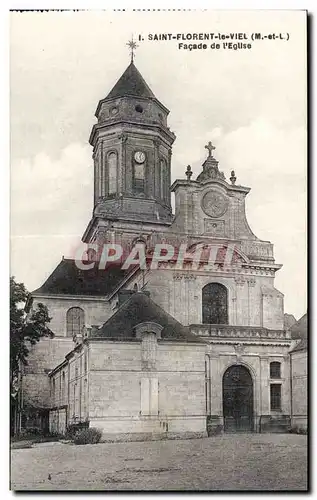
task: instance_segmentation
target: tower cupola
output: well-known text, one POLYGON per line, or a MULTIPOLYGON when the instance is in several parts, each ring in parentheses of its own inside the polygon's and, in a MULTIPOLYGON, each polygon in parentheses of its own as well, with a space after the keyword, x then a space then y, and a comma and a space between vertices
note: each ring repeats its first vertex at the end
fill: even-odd
POLYGON ((94 216, 110 218, 119 218, 125 220, 156 222, 170 222, 172 217, 170 193, 171 151, 175 136, 169 129, 167 125, 168 110, 156 97, 132 61, 131 62, 110 92, 98 104, 95 115, 98 121, 93 127, 90 137, 90 143, 93 147, 94 169, 94 216))

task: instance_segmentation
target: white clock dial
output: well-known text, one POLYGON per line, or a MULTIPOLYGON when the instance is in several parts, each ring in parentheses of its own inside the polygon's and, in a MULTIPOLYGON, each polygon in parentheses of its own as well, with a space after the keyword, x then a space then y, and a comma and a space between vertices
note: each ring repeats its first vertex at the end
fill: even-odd
POLYGON ((138 151, 134 154, 134 158, 136 162, 142 164, 140 163, 144 163, 145 159, 145 154, 143 152, 139 151, 138 151))

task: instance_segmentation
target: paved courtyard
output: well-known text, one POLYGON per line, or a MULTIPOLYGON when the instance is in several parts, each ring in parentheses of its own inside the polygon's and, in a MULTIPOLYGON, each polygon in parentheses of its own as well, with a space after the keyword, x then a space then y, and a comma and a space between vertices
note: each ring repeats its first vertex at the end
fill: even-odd
POLYGON ((36 445, 32 448, 11 450, 11 488, 17 490, 185 490, 305 490, 307 486, 307 437, 302 435, 274 434, 227 434, 205 439, 118 443, 101 443, 97 445, 84 445, 80 446, 58 443, 44 443, 36 445))

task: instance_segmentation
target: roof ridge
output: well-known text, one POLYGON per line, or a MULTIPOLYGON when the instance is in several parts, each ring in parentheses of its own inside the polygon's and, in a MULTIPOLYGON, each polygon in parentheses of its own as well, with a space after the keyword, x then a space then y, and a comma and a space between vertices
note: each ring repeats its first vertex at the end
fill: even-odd
POLYGON ((136 294, 139 294, 144 296, 148 298, 149 299, 148 295, 141 291, 136 291, 128 298, 122 303, 114 313, 114 314, 107 319, 100 328, 101 329, 112 319, 127 305, 136 294))

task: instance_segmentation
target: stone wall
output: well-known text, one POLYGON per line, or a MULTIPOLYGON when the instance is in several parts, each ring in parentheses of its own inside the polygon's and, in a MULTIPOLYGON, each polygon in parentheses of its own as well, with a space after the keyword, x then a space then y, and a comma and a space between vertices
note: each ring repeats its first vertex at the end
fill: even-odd
POLYGON ((53 410, 49 412, 49 432, 53 434, 57 434, 64 435, 66 431, 67 423, 67 410, 65 408, 57 410, 53 410))
POLYGON ((150 292, 151 299, 180 322, 184 325, 197 324, 202 323, 202 290, 205 285, 214 282, 223 284, 228 290, 228 311, 229 325, 265 327, 271 329, 284 329, 284 316, 283 295, 273 287, 274 279, 270 276, 258 276, 243 274, 238 275, 231 272, 178 271, 166 269, 159 269, 155 271, 146 272, 144 277, 138 274, 128 283, 127 288, 133 289, 135 282, 140 290, 145 282, 144 289, 150 292))
POLYGON ((155 357, 155 369, 146 369, 142 347, 142 342, 129 343, 115 342, 98 342, 90 341, 89 404, 89 418, 91 426, 102 428, 105 434, 138 433, 162 433, 171 432, 175 433, 192 432, 204 434, 206 429, 205 400, 204 345, 193 345, 160 341, 157 345, 155 357))
POLYGON ((209 183, 206 185, 193 182, 184 184, 184 181, 174 181, 178 184, 175 190, 175 219, 171 227, 171 231, 177 231, 194 234, 215 236, 221 238, 258 240, 252 232, 247 222, 245 211, 245 197, 249 190, 248 188, 240 187, 232 187, 225 183, 209 183), (223 213, 218 216, 210 217, 202 208, 204 196, 211 192, 223 197, 224 202, 223 213))
POLYGON ((297 427, 303 429, 307 429, 308 408, 307 403, 308 396, 307 389, 307 378, 308 374, 307 367, 307 351, 305 350, 290 352, 292 375, 292 416, 291 421, 292 427, 297 427))
POLYGON ((69 308, 74 307, 81 307, 85 313, 85 325, 102 325, 113 313, 112 306, 103 299, 66 298, 42 297, 34 297, 33 308, 40 302, 47 306, 49 314, 52 318, 49 326, 55 336, 53 339, 42 339, 35 345, 30 347, 30 353, 28 359, 28 364, 24 369, 23 381, 22 382, 24 404, 42 408, 50 407, 50 388, 48 376, 48 372, 64 361, 66 354, 70 352, 74 346, 73 339, 66 336, 66 314, 69 308))
POLYGON ((284 416, 289 417, 291 410, 290 377, 290 366, 288 352, 290 342, 286 341, 278 344, 272 342, 258 343, 254 343, 243 341, 236 342, 227 340, 220 343, 211 342, 210 347, 205 351, 208 355, 208 373, 209 385, 208 414, 213 416, 215 425, 219 425, 223 426, 223 376, 228 367, 235 365, 241 365, 246 367, 249 371, 251 375, 253 383, 253 405, 254 431, 260 431, 260 418, 267 417, 271 417, 278 420, 284 416), (270 383, 280 383, 282 396, 280 411, 272 411, 270 405, 270 383), (277 361, 281 363, 281 379, 270 379, 270 362, 277 361))
POLYGON ((52 339, 41 339, 36 345, 31 346, 28 358, 28 365, 24 367, 24 373, 22 379, 22 388, 24 405, 29 405, 41 408, 46 408, 50 407, 50 388, 48 372, 54 368, 65 359, 65 355, 72 350, 74 345, 72 339, 59 337, 52 339))
POLYGON ((68 310, 73 307, 79 307, 83 309, 85 313, 85 325, 102 325, 113 313, 113 312, 109 303, 106 299, 102 298, 68 297, 62 298, 64 297, 40 297, 34 296, 33 308, 38 303, 42 303, 47 306, 49 315, 52 319, 49 325, 50 329, 54 332, 55 336, 61 336, 63 337, 67 335, 66 326, 66 315, 68 310))

